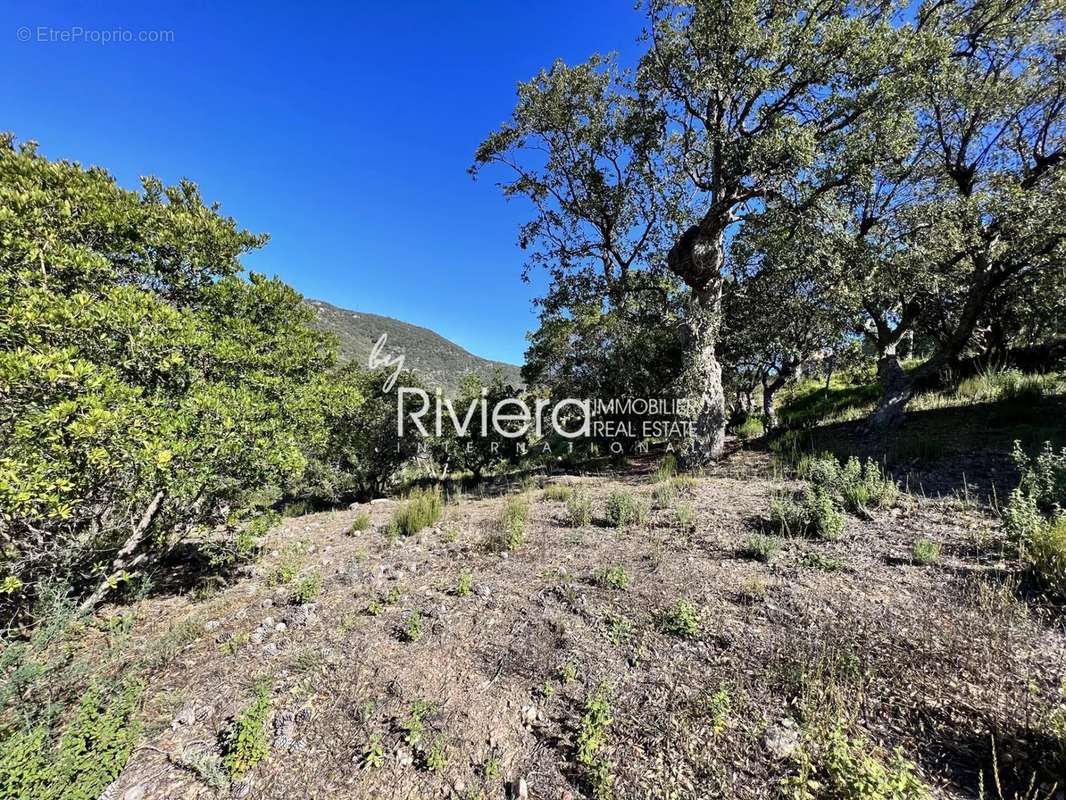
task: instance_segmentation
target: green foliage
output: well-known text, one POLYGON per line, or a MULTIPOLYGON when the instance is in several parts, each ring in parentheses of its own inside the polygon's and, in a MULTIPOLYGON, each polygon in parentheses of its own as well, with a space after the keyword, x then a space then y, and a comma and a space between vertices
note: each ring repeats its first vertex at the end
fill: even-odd
POLYGON ((698 638, 701 632, 700 612, 696 606, 686 599, 680 599, 671 606, 660 613, 660 626, 664 632, 686 639, 693 639, 698 638))
POLYGON ((242 778, 270 753, 266 725, 271 709, 270 688, 265 684, 259 684, 255 691, 255 697, 251 704, 242 710, 222 737, 223 765, 233 780, 238 780, 242 778))
POLYGON ((809 485, 804 492, 801 503, 797 503, 791 495, 775 494, 770 499, 770 525, 779 535, 790 536, 801 536, 808 535, 829 540, 839 538, 844 528, 844 517, 826 489, 819 485, 809 485))
POLYGON ((299 579, 293 587, 289 597, 290 604, 301 605, 311 602, 321 593, 322 581, 321 575, 317 572, 313 572, 299 579))
POLYGON ((294 542, 286 546, 282 551, 278 562, 266 577, 266 585, 271 586, 287 585, 295 579, 302 567, 307 549, 307 544, 303 542, 294 542))
POLYGON ((370 736, 367 750, 364 756, 363 765, 364 769, 377 769, 381 767, 385 764, 385 752, 380 734, 374 734, 370 736))
POLYGON ((410 613, 401 630, 401 637, 404 641, 411 642, 416 642, 421 638, 423 631, 423 619, 420 611, 416 610, 410 613))
POLYGON ((671 507, 675 501, 677 494, 676 488, 671 481, 667 480, 656 484, 653 490, 653 502, 655 507, 662 509, 671 507))
POLYGON ((609 494, 606 505, 606 513, 607 521, 613 526, 620 529, 633 525, 643 524, 647 521, 648 511, 646 504, 637 496, 627 490, 615 490, 609 494))
POLYGON ((679 528, 685 531, 691 530, 695 525, 695 510, 692 504, 687 502, 683 502, 678 504, 675 510, 675 521, 679 528))
POLYGON ((434 742, 426 756, 426 766, 429 771, 434 772, 441 772, 447 767, 448 761, 446 752, 442 741, 438 738, 434 742))
POLYGON ((912 549, 912 558, 915 563, 922 565, 929 565, 934 563, 939 559, 941 551, 941 546, 939 543, 923 537, 919 537, 913 542, 912 549))
POLYGON ((74 715, 58 739, 52 740, 43 725, 7 732, 0 742, 0 796, 7 798, 40 798, 44 800, 95 800, 120 773, 137 742, 140 726, 135 717, 143 686, 136 681, 129 681, 110 697, 97 688, 92 688, 83 695, 74 710, 74 715))
POLYGON ((409 493, 405 501, 394 511, 390 524, 390 530, 399 535, 410 536, 438 522, 443 512, 443 500, 439 487, 431 488, 418 488, 409 493))
POLYGON ((740 549, 740 554, 744 557, 768 563, 781 548, 781 543, 778 539, 774 537, 756 534, 748 539, 744 547, 740 549))
POLYGON ((368 530, 370 526, 370 515, 366 512, 361 512, 355 519, 348 530, 348 535, 353 535, 356 533, 368 530))
POLYGON ((740 439, 745 441, 762 436, 765 431, 763 423, 758 417, 750 416, 734 429, 734 434, 740 439))
POLYGON ((437 706, 429 701, 417 700, 410 706, 408 715, 401 723, 401 728, 405 731, 404 740, 410 747, 418 747, 421 743, 426 729, 426 720, 437 712, 437 706))
POLYGON ((506 498, 504 506, 496 523, 496 527, 489 543, 490 549, 495 551, 514 550, 522 546, 525 539, 525 530, 529 513, 529 504, 526 495, 512 495, 506 498))
POLYGON ((824 743, 823 766, 829 786, 843 800, 927 800, 930 796, 927 788, 914 774, 914 765, 905 759, 900 751, 894 752, 887 764, 870 752, 866 743, 858 739, 849 738, 840 726, 829 732, 824 743))
POLYGON ((544 491, 544 496, 546 500, 561 502, 567 502, 575 490, 570 484, 564 483, 552 483, 547 486, 544 491))
POLYGON ((897 502, 899 494, 898 484, 884 473, 875 460, 869 459, 863 464, 853 455, 842 466, 830 453, 811 458, 807 466, 807 474, 812 483, 829 491, 836 491, 843 499, 845 507, 856 513, 865 514, 870 507, 889 508, 897 502))
POLYGON ((1066 514, 1061 513, 1052 520, 1045 522, 1027 536, 1022 543, 1022 556, 1028 567, 1053 591, 1066 598, 1066 514))
POLYGON ((595 692, 588 698, 578 734, 576 746, 577 760, 585 772, 585 776, 596 800, 609 800, 612 796, 613 777, 612 772, 613 766, 602 753, 607 744, 608 729, 612 721, 608 686, 602 683, 595 692))
POLYGON ((586 493, 575 489, 572 493, 567 501, 567 509, 570 525, 574 527, 583 527, 591 524, 593 513, 593 506, 591 497, 586 493))
POLYGON ((1013 490, 1002 512, 1005 527, 1018 543, 1024 564, 1052 591, 1066 598, 1066 512, 1062 509, 1066 498, 1066 448, 1056 453, 1047 442, 1036 458, 1029 458, 1023 451, 1019 442, 1015 442, 1012 456, 1020 472, 1019 485, 1013 490))
POLYGON ((463 571, 458 578, 454 594, 458 597, 465 597, 471 594, 473 587, 473 577, 469 571, 463 571))
POLYGON ((131 535, 130 520, 145 520, 142 535, 133 542, 134 556, 149 564, 168 547, 171 533, 226 523, 235 510, 252 510, 262 487, 280 486, 300 475, 306 463, 299 444, 317 423, 300 412, 309 380, 329 366, 334 356, 327 336, 315 330, 299 295, 283 283, 254 274, 244 280, 239 257, 265 243, 205 202, 191 181, 167 188, 154 178, 144 178, 141 192, 124 191, 105 170, 46 160, 30 143, 16 148, 10 136, 0 140, 0 400, 0 435, 6 444, 0 462, 0 512, 9 549, 6 570, 33 590, 41 575, 64 576, 81 592, 102 583, 101 570, 131 535))
POLYGON ((1012 459, 1021 476, 1018 488, 1027 496, 1032 498, 1041 510, 1050 512, 1056 508, 1066 508, 1066 447, 1057 452, 1052 448, 1050 442, 1045 442, 1039 453, 1034 457, 1030 458, 1021 447, 1021 442, 1015 441, 1012 452, 1012 459))
POLYGON ((655 477, 657 482, 663 482, 668 481, 676 475, 678 471, 678 465, 676 456, 672 453, 667 453, 658 463, 656 468, 655 477))
POLYGON ((630 581, 630 577, 627 571, 621 566, 603 568, 596 576, 596 582, 601 586, 620 590, 624 590, 628 588, 630 581))

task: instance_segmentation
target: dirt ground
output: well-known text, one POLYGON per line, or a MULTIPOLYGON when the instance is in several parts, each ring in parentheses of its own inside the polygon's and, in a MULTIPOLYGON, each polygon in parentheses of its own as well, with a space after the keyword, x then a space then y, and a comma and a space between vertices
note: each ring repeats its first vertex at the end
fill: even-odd
POLYGON ((673 508, 653 509, 647 523, 616 531, 602 520, 608 493, 624 487, 650 500, 655 478, 646 471, 547 479, 579 486, 594 498, 594 524, 571 528, 565 505, 533 487, 525 543, 512 553, 485 548, 505 498, 471 495, 448 504, 441 524, 390 544, 384 532, 394 501, 288 519, 268 536, 264 557, 212 597, 163 595, 139 601, 132 638, 142 644, 189 619, 204 631, 153 676, 146 694, 146 733, 108 797, 145 798, 576 798, 593 796, 594 787, 577 753, 587 702, 600 686, 609 697, 610 720, 599 754, 610 766, 615 798, 781 797, 782 780, 798 773, 813 708, 829 708, 882 759, 898 746, 939 798, 977 797, 978 770, 989 770, 994 741, 1004 786, 1049 766, 1046 733, 1066 676, 1066 637, 1061 610, 1045 604, 1020 580, 999 524, 987 510, 959 498, 914 497, 865 521, 848 515, 844 537, 832 542, 790 537, 767 563, 743 556, 742 545, 765 526, 770 492, 799 485, 776 480, 765 454, 742 450, 696 482, 686 499, 696 511, 694 527, 680 527, 673 508), (270 688, 269 755, 238 784, 213 789, 206 764, 226 729, 264 680, 270 688), (290 603, 291 587, 270 580, 283 562, 323 578, 321 592, 309 606, 290 603), (685 639, 664 631, 661 612, 684 598, 699 608, 700 635, 685 639), (916 536, 931 539, 943 548, 935 563, 922 567, 910 556, 916 536), (631 579, 623 591, 596 580, 601 569, 621 566, 631 579), (372 517, 369 529, 349 536, 351 523, 365 510, 372 517), (423 731, 411 736, 413 706, 421 701, 423 731), (472 592, 456 591, 463 572, 472 576, 472 592), (416 613, 421 635, 407 637, 416 613))

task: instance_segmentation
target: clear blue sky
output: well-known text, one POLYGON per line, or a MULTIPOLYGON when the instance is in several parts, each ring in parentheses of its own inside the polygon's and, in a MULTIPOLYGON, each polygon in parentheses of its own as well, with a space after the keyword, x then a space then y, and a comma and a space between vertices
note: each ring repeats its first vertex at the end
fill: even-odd
POLYGON ((245 262, 251 269, 281 276, 307 296, 432 327, 478 355, 519 363, 535 318, 530 300, 544 289, 543 276, 528 286, 519 280, 523 257, 516 245, 517 226, 530 211, 521 201, 506 203, 488 173, 475 182, 465 173, 479 140, 510 115, 515 85, 558 57, 576 63, 595 51, 632 54, 643 21, 630 0, 590 2, 403 2, 330 4, 195 2, 2 2, 0 125, 20 137, 37 139, 45 155, 108 167, 123 185, 135 187, 141 174, 155 174, 170 183, 186 175, 246 228, 271 233, 271 243, 245 262), (59 37, 77 25, 86 30, 173 31, 172 43, 39 41, 39 35, 59 37))

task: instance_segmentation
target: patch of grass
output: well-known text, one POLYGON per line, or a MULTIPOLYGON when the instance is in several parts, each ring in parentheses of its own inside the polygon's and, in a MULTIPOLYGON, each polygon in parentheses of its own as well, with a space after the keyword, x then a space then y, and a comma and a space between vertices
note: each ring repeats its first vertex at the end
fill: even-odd
POLYGON ((500 552, 519 549, 525 541, 525 530, 529 513, 529 506, 527 498, 523 495, 512 495, 507 498, 496 524, 495 530, 489 540, 489 549, 495 552, 500 552))
POLYGON ((565 684, 569 684, 574 682, 577 680, 578 674, 576 666, 570 662, 566 662, 563 666, 560 672, 561 681, 565 684))
POLYGON ((584 527, 590 525, 592 521, 593 511, 593 506, 591 498, 585 493, 575 490, 570 496, 567 501, 567 510, 571 527, 584 527))
POLYGON ((1055 519, 1044 523, 1030 533, 1022 542, 1022 556, 1027 566, 1036 574, 1043 584, 1061 596, 1066 598, 1066 514, 1059 514, 1055 519))
POLYGON ((696 606, 686 599, 682 598, 666 609, 660 612, 659 619, 660 628, 666 633, 687 639, 694 639, 699 637, 701 630, 700 612, 696 606))
POLYGON ((734 429, 734 434, 743 441, 747 441, 762 436, 765 431, 764 426, 761 420, 754 416, 750 416, 734 429))
POLYGON ((471 594, 473 587, 473 581, 472 574, 468 571, 463 570, 458 577, 454 592, 457 597, 466 597, 471 594))
POLYGON ((670 482, 678 494, 687 495, 693 493, 698 483, 695 476, 688 474, 678 474, 673 477, 670 482))
POLYGON ((388 606, 393 606, 399 603, 401 599, 401 594, 398 587, 392 587, 387 593, 374 595, 368 603, 366 613, 372 616, 380 616, 388 606))
POLYGON ((612 644, 616 646, 620 646, 628 640, 633 634, 633 623, 629 618, 623 615, 608 615, 605 619, 608 637, 612 644))
POLYGON ((675 510, 675 521, 679 529, 689 531, 695 528, 695 522, 696 514, 694 506, 688 502, 683 502, 678 504, 675 510))
POLYGON ((765 601, 769 593, 769 588, 765 580, 755 577, 751 577, 744 580, 739 588, 738 595, 739 599, 745 603, 751 605, 765 601))
POLYGON ((678 464, 676 456, 672 453, 668 453, 660 459, 657 465, 655 473, 655 478, 657 482, 661 482, 668 481, 676 475, 678 470, 678 464))
POLYGON ((922 537, 915 539, 912 545, 912 560, 917 564, 925 566, 933 564, 939 559, 941 552, 941 546, 938 542, 922 537))
POLYGON ((369 513, 365 512, 361 512, 352 523, 347 532, 348 535, 351 535, 368 530, 371 522, 369 513))
POLYGON ((643 524, 647 521, 648 509, 644 502, 634 494, 625 490, 615 490, 609 495, 606 505, 606 519, 613 526, 620 529, 633 525, 643 524))
POLYGON ((439 487, 431 488, 418 488, 409 493, 406 499, 394 512, 389 525, 389 533, 396 535, 411 536, 426 528, 435 524, 440 520, 443 510, 443 498, 439 487))
POLYGON ((315 599, 320 593, 322 588, 322 580, 321 575, 317 572, 313 572, 299 579, 291 590, 289 597, 290 604, 301 605, 309 603, 315 599))
POLYGON ((841 570, 843 566, 842 562, 838 559, 815 552, 803 553, 799 560, 800 565, 806 567, 826 572, 835 572, 841 570))
POLYGON ((256 687, 254 701, 240 712, 222 738, 223 765, 233 780, 239 780, 269 754, 269 744, 267 738, 266 723, 270 712, 271 704, 269 687, 262 683, 256 687))
POLYGON ((655 485, 653 492, 653 502, 655 507, 660 509, 669 508, 673 505, 677 495, 677 490, 673 483, 669 481, 664 481, 655 485))
POLYGON ((757 534, 750 537, 738 553, 743 557, 767 563, 781 550, 781 543, 778 538, 757 534))
POLYGON ((235 633, 219 645, 219 650, 224 654, 230 656, 235 656, 240 650, 244 646, 250 641, 250 635, 246 632, 235 633))
POLYGON ((578 733, 576 746, 577 758, 593 796, 598 800, 609 800, 613 794, 613 764, 602 755, 608 740, 608 729, 612 721, 609 694, 609 689, 606 684, 601 684, 599 688, 588 698, 578 733))
POLYGON ((732 692, 727 685, 721 684, 715 692, 709 695, 704 695, 698 702, 698 710, 702 716, 708 719, 710 732, 716 736, 724 732, 729 723, 733 703, 732 692))
POLYGON ((626 570, 620 566, 604 568, 596 576, 596 582, 599 586, 621 590, 626 590, 630 582, 630 577, 626 570))
POLYGON ((544 499, 549 501, 564 502, 569 499, 574 490, 568 483, 553 483, 544 488, 544 499))

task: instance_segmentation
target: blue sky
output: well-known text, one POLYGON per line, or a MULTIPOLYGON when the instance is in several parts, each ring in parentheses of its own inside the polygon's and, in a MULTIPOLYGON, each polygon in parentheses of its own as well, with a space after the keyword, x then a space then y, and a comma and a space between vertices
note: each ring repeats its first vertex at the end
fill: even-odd
POLYGON ((595 51, 633 54, 643 19, 628 0, 593 2, 461 2, 321 3, 312 8, 293 3, 17 3, 5 0, 0 45, 2 127, 22 138, 37 139, 45 155, 106 166, 124 186, 136 187, 139 174, 156 174, 170 183, 186 175, 246 228, 271 233, 271 243, 245 262, 252 269, 280 276, 308 296, 430 327, 479 355, 520 363, 527 331, 537 323, 530 300, 544 289, 543 275, 529 286, 519 280, 523 257, 516 244, 517 227, 530 212, 522 201, 505 202, 488 172, 475 182, 465 173, 480 139, 510 115, 515 85, 558 57, 576 63, 595 51), (173 31, 173 41, 161 43, 40 41, 78 27, 86 31, 173 31))

